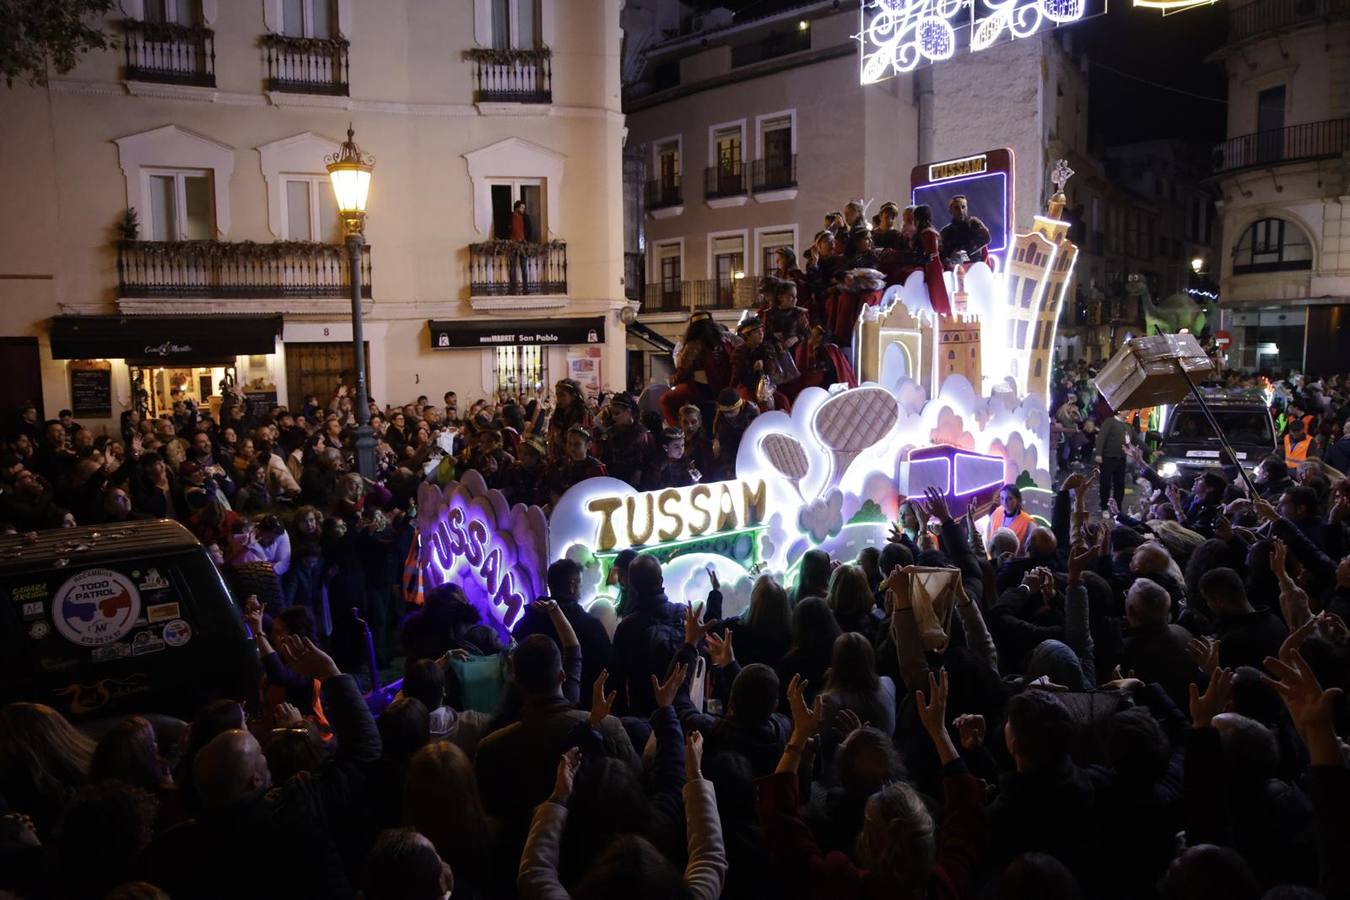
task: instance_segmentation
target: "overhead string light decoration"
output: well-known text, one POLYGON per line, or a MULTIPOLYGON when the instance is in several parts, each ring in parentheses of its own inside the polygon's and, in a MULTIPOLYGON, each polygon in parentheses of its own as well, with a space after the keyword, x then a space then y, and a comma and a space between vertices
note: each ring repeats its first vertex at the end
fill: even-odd
POLYGON ((861 49, 860 81, 869 84, 912 71, 922 65, 947 60, 955 56, 964 40, 968 52, 982 51, 1001 41, 1029 37, 1043 30, 1101 14, 1105 11, 1105 0, 863 0, 860 8, 861 30, 856 36, 861 49))
POLYGON ((968 0, 872 0, 862 4, 862 32, 859 37, 862 47, 861 81, 865 84, 877 82, 894 75, 912 71, 923 63, 949 59, 956 53, 957 29, 963 26, 961 13, 968 0))

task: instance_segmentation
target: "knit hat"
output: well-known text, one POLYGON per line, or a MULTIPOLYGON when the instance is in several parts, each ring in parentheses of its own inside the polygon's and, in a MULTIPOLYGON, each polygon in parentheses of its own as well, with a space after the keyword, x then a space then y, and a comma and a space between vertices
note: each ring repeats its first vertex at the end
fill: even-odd
POLYGON ((744 403, 737 390, 729 387, 721 390, 718 395, 717 400, 717 411, 727 413, 736 413, 744 403))

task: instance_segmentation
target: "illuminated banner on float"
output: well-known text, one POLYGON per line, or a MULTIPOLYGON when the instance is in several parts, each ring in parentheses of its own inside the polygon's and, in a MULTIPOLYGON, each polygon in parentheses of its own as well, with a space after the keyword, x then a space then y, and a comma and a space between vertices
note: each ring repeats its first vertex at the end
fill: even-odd
POLYGON ((1106 13, 1106 0, 862 0, 860 15, 860 80, 865 86, 925 65, 950 59, 960 51, 979 52, 1005 41, 1024 38, 1061 25, 1080 21, 1106 13))
POLYGON ((981 219, 990 230, 992 239, 987 249, 991 254, 1002 254, 1010 244, 1015 207, 1014 168, 1013 150, 1007 148, 998 148, 973 156, 916 166, 911 171, 911 204, 928 204, 932 210, 935 226, 940 229, 948 220, 947 208, 952 196, 966 195, 970 214, 981 219))
POLYGON ((447 582, 457 583, 488 622, 505 635, 515 623, 527 603, 546 594, 544 578, 548 563, 548 528, 545 515, 539 507, 509 506, 502 492, 488 489, 479 473, 470 470, 461 482, 451 482, 442 490, 431 484, 420 485, 417 500, 421 544, 418 559, 428 589, 447 582))

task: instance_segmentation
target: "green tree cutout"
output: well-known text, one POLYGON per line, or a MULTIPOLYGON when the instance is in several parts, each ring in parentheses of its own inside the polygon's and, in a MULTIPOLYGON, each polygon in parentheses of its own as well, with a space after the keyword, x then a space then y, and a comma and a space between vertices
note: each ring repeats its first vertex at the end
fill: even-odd
POLYGON ((18 78, 32 86, 46 85, 50 68, 61 74, 70 71, 84 54, 90 51, 108 49, 113 42, 102 30, 101 18, 113 7, 113 0, 0 0, 0 74, 10 88, 18 78))

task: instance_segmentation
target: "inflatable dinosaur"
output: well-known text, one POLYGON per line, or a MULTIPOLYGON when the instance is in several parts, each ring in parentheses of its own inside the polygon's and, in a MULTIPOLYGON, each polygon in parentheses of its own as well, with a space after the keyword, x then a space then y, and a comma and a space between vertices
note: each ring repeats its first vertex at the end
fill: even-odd
POLYGON ((1153 302, 1146 280, 1141 275, 1129 275, 1125 289, 1127 295, 1138 299, 1146 324, 1148 334, 1162 333, 1178 333, 1184 329, 1198 337, 1218 325, 1218 308, 1212 300, 1200 301, 1185 293, 1175 293, 1157 303, 1153 302))

